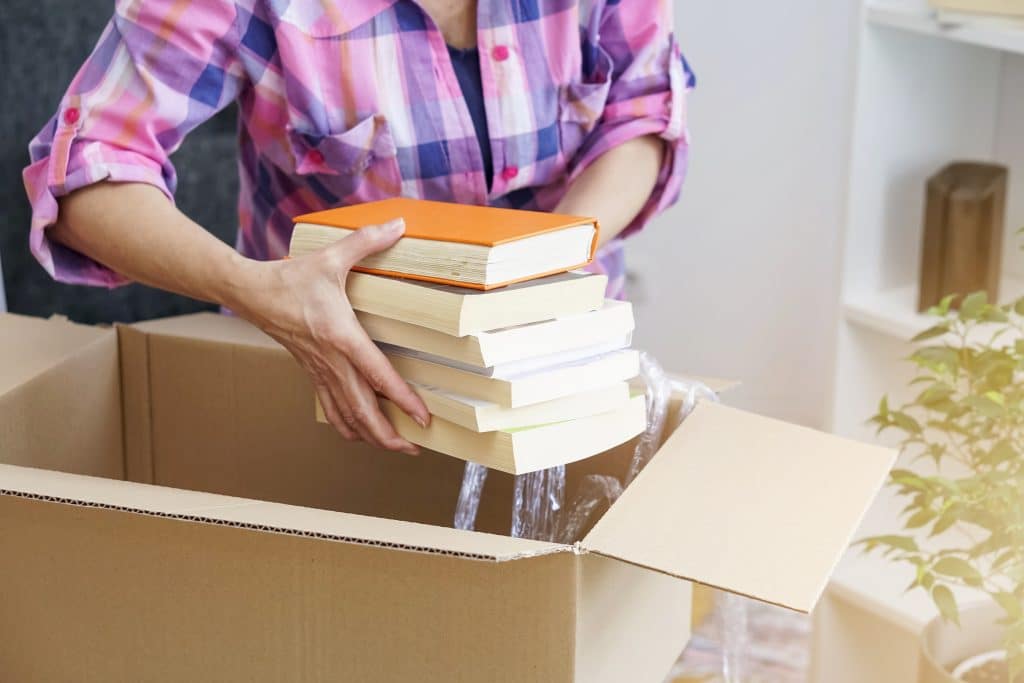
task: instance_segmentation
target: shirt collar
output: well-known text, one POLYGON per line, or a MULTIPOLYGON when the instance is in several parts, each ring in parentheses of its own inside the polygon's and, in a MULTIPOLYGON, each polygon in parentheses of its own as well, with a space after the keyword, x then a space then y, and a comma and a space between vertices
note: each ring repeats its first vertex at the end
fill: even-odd
POLYGON ((351 31, 361 26, 383 12, 389 9, 401 0, 301 0, 297 2, 289 2, 280 15, 281 19, 301 27, 313 37, 324 37, 340 35, 351 31))

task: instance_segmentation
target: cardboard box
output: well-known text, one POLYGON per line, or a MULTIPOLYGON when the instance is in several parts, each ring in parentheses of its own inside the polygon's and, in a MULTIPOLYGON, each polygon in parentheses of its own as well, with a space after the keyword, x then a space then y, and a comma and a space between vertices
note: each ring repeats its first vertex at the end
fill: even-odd
MULTIPOLYGON (((414 459, 350 444, 313 419, 313 394, 307 377, 282 348, 240 320, 202 314, 110 329, 0 315, 0 678, 5 681, 429 681, 660 682, 688 639, 691 580, 803 611, 810 610, 893 461, 893 453, 716 405, 702 405, 666 442, 648 467, 578 544, 564 545, 508 538, 512 477, 492 472, 481 505, 478 533, 449 529, 464 463, 432 452, 414 459)), ((585 473, 624 473, 631 445, 568 467, 569 496, 585 473)))

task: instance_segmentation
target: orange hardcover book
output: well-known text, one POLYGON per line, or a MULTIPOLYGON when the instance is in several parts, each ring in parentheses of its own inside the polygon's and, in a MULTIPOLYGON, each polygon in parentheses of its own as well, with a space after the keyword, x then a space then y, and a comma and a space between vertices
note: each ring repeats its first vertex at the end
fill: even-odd
POLYGON ((402 218, 407 228, 402 239, 389 249, 361 261, 353 270, 484 290, 501 287, 583 267, 593 260, 598 240, 599 226, 594 218, 401 198, 396 198, 306 214, 296 217, 289 256, 300 256, 320 249, 363 227, 402 218))

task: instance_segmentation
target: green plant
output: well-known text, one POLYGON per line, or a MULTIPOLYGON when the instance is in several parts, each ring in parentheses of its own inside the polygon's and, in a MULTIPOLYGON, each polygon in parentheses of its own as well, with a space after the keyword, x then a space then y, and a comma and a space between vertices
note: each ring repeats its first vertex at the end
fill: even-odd
POLYGON ((914 462, 922 458, 934 461, 937 474, 929 476, 907 469, 892 470, 889 484, 908 500, 903 517, 904 533, 866 538, 858 542, 868 551, 878 549, 895 561, 912 564, 917 574, 907 590, 927 590, 943 617, 958 624, 958 606, 950 587, 957 585, 971 586, 988 594, 1004 611, 1005 645, 1012 681, 1024 668, 1024 380, 1024 297, 1009 305, 991 305, 983 292, 964 296, 958 311, 950 310, 955 297, 948 297, 930 311, 938 322, 914 338, 919 345, 909 359, 917 370, 915 399, 894 408, 884 397, 871 421, 882 431, 898 431, 900 450, 914 462), (946 534, 938 551, 923 547, 925 538, 946 534))

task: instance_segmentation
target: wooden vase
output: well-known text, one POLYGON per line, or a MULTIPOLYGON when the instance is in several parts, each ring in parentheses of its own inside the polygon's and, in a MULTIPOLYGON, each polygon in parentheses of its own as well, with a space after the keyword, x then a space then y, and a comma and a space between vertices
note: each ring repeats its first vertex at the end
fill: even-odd
POLYGON ((961 296, 977 291, 986 290, 990 301, 998 301, 1008 173, 1006 167, 990 164, 961 162, 949 165, 927 182, 924 232, 922 246, 919 310, 925 311, 950 293, 961 296))

